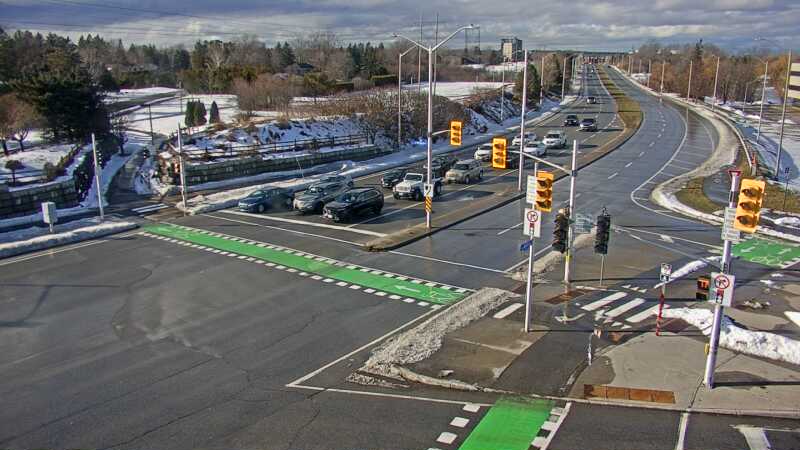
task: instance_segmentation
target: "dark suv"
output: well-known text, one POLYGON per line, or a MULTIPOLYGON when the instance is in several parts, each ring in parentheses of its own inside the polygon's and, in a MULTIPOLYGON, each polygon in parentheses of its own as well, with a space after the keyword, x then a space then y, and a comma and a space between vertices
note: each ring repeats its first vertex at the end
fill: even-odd
POLYGON ((567 115, 564 121, 564 126, 577 126, 579 125, 579 121, 578 116, 573 114, 568 114, 570 115, 567 115))
MULTIPOLYGON (((432 173, 434 177, 444 177, 445 173, 452 168, 455 163, 458 162, 458 158, 454 155, 448 154, 443 155, 439 155, 432 158, 432 173)), ((423 167, 424 170, 427 170, 427 162, 423 167)))
POLYGON ((263 213, 265 210, 273 208, 291 208, 293 199, 293 194, 289 190, 282 188, 268 188, 255 191, 240 200, 238 204, 239 210, 247 212, 254 212, 263 213))
POLYGON ((336 198, 336 200, 325 205, 323 212, 323 217, 329 218, 336 222, 348 221, 356 216, 368 213, 370 214, 379 215, 384 205, 384 198, 382 192, 375 188, 365 188, 354 188, 336 198))
POLYGON ((389 171, 384 174, 381 178, 381 185, 385 188, 391 189, 398 183, 403 180, 404 176, 410 170, 407 168, 398 168, 389 171))

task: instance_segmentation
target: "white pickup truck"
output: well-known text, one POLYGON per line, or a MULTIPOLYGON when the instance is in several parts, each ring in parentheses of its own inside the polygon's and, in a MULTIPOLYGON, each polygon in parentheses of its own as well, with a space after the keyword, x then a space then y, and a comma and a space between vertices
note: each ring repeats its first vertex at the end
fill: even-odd
MULTIPOLYGON (((393 189, 393 197, 396 199, 411 199, 421 201, 424 196, 424 182, 425 176, 420 173, 407 173, 402 181, 396 184, 393 189)), ((441 178, 433 178, 434 189, 433 191, 434 197, 441 195, 443 187, 442 180, 441 178)))

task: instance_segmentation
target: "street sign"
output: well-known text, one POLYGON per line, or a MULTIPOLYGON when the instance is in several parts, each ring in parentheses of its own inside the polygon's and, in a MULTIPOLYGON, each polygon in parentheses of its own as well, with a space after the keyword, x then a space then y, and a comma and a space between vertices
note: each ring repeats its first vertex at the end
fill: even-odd
POLYGON ((527 203, 531 204, 535 204, 536 200, 536 192, 537 188, 536 177, 535 175, 527 175, 527 184, 526 199, 527 203))
POLYGON ((574 227, 574 231, 579 234, 586 234, 590 233, 592 228, 593 224, 592 218, 590 216, 578 213, 575 220, 574 227))
POLYGON ((425 183, 424 186, 424 197, 433 197, 433 184, 427 183, 425 183))
POLYGON ((709 286, 709 301, 711 302, 720 304, 724 306, 732 306, 733 293, 735 282, 735 276, 728 274, 713 272, 712 271, 709 286))
POLYGON ((725 210, 721 236, 723 240, 728 240, 734 243, 740 242, 741 237, 740 232, 734 226, 736 214, 736 208, 726 207, 725 210))
POLYGON ((524 242, 520 245, 520 251, 523 252, 528 251, 532 245, 533 243, 533 239, 531 239, 524 242))
POLYGON ((789 88, 787 92, 788 97, 796 99, 800 99, 800 63, 791 63, 791 72, 789 82, 789 88))
POLYGON ((525 208, 525 216, 523 219, 523 234, 526 236, 541 237, 541 224, 542 214, 539 212, 531 208, 525 208))
POLYGON ((660 273, 660 278, 661 282, 665 283, 669 282, 672 270, 672 266, 669 264, 663 263, 661 264, 660 273))

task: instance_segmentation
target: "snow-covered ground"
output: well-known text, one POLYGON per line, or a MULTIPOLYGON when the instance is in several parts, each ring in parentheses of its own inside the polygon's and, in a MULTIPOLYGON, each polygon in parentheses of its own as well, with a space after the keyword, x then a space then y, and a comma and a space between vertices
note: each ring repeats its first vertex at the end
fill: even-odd
MULTIPOLYGON (((231 122, 239 112, 237 99, 235 95, 194 95, 171 99, 153 105, 149 108, 152 112, 153 126, 153 132, 168 135, 177 131, 178 126, 185 127, 184 114, 187 101, 192 100, 198 100, 204 103, 207 113, 207 118, 210 111, 212 102, 216 100, 220 113, 220 117, 223 122, 231 122)), ((148 108, 139 108, 127 115, 128 119, 128 127, 139 130, 149 132, 150 128, 148 108)))
POLYGON ((52 234, 42 234, 33 237, 28 236, 13 240, 8 242, 0 243, 0 258, 5 258, 28 252, 41 250, 55 246, 73 243, 96 238, 132 229, 138 226, 134 223, 125 221, 108 221, 104 223, 85 223, 81 226, 77 228, 72 228, 52 234))
POLYGON ((7 179, 10 181, 11 171, 5 167, 7 161, 12 160, 20 161, 24 167, 18 173, 17 181, 33 181, 41 179, 42 174, 41 171, 46 163, 50 163, 56 165, 61 158, 68 154, 75 145, 65 144, 57 144, 53 145, 45 145, 28 148, 21 152, 14 153, 7 157, 1 151, 0 154, 0 181, 7 179))
MULTIPOLYGON (((485 70, 492 72, 501 72, 504 70, 507 72, 521 72, 524 68, 524 61, 519 61, 517 62, 510 62, 505 64, 489 65, 485 66, 485 70)), ((529 65, 531 62, 529 60, 529 65)))
MULTIPOLYGON (((460 100, 471 95, 477 89, 481 90, 498 89, 502 86, 502 82, 436 82, 435 95, 446 97, 452 100, 460 100)), ((420 90, 426 93, 428 86, 426 82, 421 84, 415 83, 402 86, 404 90, 420 90)), ((510 90, 513 86, 513 79, 506 80, 506 90, 510 90)))
POLYGON ((165 87, 150 87, 152 88, 130 89, 122 89, 118 92, 109 92, 105 93, 106 97, 105 101, 108 103, 114 103, 122 101, 132 100, 153 95, 166 94, 175 94, 181 91, 180 89, 165 87))

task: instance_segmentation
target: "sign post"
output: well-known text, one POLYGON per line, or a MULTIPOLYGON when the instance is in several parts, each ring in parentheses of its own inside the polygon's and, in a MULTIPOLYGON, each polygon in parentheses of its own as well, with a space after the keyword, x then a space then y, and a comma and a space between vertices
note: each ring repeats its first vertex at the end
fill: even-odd
MULTIPOLYGON (((534 290, 532 282, 534 261, 535 245, 535 238, 540 236, 541 212, 526 207, 524 214, 523 220, 526 236, 530 236, 528 252, 528 262, 526 284, 525 321, 523 331, 528 332, 532 331, 531 324, 532 305, 534 290), (533 234, 531 237, 531 228, 533 228, 533 234), (530 226, 533 221, 533 227, 530 226)), ((528 193, 527 200, 534 208, 536 204, 536 190, 537 182, 535 176, 529 176, 527 190, 528 193), (532 190, 534 195, 529 195, 532 190)), ((539 162, 535 160, 534 165, 534 175, 538 173, 539 162)), ((522 154, 520 156, 520 164, 523 164, 522 154)))
POLYGON ((663 309, 665 300, 666 286, 670 279, 672 270, 672 266, 666 263, 662 263, 661 266, 660 273, 661 289, 659 302, 659 306, 656 325, 656 336, 660 336, 663 309))

